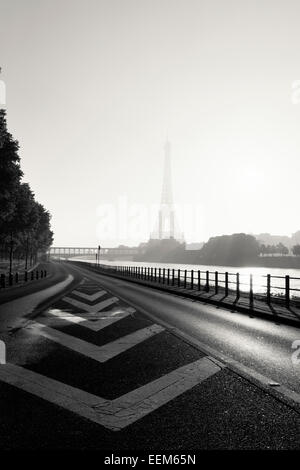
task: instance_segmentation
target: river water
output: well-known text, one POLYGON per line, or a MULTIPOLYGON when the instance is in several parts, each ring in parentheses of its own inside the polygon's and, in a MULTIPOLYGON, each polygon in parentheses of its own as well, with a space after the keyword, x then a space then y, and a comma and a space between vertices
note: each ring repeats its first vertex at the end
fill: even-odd
MULTIPOLYGON (((124 261, 114 261, 100 260, 101 264, 112 266, 130 266, 156 268, 166 269, 166 277, 169 268, 171 277, 172 269, 176 270, 180 269, 180 275, 183 282, 184 276, 184 271, 188 270, 187 277, 189 282, 191 275, 190 271, 194 270, 194 281, 197 282, 198 270, 201 270, 200 277, 202 286, 206 281, 206 271, 209 271, 209 281, 212 287, 215 282, 215 271, 219 272, 218 279, 220 286, 224 285, 225 277, 225 272, 229 272, 229 287, 235 288, 236 278, 236 273, 240 273, 240 291, 248 291, 250 286, 250 275, 253 275, 253 289, 254 293, 266 293, 267 275, 271 274, 271 294, 284 294, 285 288, 285 276, 290 276, 290 283, 291 297, 294 296, 300 297, 300 269, 267 268, 259 267, 243 267, 221 266, 207 265, 175 264, 148 262, 124 261)), ((78 258, 81 261, 92 262, 94 260, 78 258)))

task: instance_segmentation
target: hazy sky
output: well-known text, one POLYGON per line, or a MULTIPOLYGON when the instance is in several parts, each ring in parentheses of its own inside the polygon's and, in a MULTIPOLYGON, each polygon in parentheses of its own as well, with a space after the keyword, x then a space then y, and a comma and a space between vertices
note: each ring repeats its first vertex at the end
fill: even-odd
POLYGON ((147 215, 160 200, 163 165, 163 147, 167 134, 172 144, 172 167, 175 202, 179 205, 179 210, 193 215, 185 216, 183 229, 187 241, 201 241, 218 234, 238 232, 289 234, 299 229, 300 163, 300 104, 292 102, 292 84, 300 78, 300 1, 293 0, 0 0, 0 65, 3 69, 2 77, 7 87, 7 107, 9 129, 20 142, 23 171, 37 197, 51 212, 56 245, 115 245, 119 243, 135 244, 148 238, 152 222, 146 222, 147 215))

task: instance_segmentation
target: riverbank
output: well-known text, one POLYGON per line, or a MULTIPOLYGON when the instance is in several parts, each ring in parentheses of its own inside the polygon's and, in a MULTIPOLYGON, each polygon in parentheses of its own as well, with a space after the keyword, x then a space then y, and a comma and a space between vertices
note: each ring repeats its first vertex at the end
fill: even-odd
MULTIPOLYGON (((246 268, 249 267, 272 268, 300 269, 300 256, 265 256, 261 257, 256 257, 246 262, 226 262, 226 266, 237 267, 242 267, 246 268)), ((198 252, 190 252, 186 251, 179 256, 174 257, 171 261, 169 258, 163 259, 144 259, 140 256, 134 261, 149 263, 147 262, 156 263, 168 263, 177 264, 196 265, 219 266, 225 265, 222 261, 207 259, 200 256, 198 252)))

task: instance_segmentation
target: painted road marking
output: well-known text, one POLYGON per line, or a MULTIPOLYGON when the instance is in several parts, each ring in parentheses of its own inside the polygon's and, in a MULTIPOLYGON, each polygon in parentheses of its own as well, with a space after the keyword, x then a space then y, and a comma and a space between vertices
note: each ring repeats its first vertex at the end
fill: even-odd
MULTIPOLYGON (((132 309, 126 309, 120 310, 116 312, 113 310, 109 312, 104 312, 108 314, 106 315, 96 321, 91 321, 89 319, 73 314, 56 309, 52 309, 47 312, 51 315, 62 320, 73 323, 78 324, 81 326, 97 332, 106 327, 132 314, 132 309)), ((52 318, 52 322, 50 319, 50 324, 57 326, 57 322, 52 318)), ((95 313, 90 317, 95 320, 95 313)), ((49 324, 48 319, 47 320, 47 324, 49 324)))
POLYGON ((71 336, 60 331, 46 326, 46 325, 35 322, 33 322, 26 328, 31 329, 36 333, 49 339, 71 350, 95 360, 102 363, 107 361, 151 337, 165 330, 164 328, 155 324, 145 328, 141 329, 102 346, 98 346, 87 342, 78 338, 71 336))
POLYGON ((97 292, 93 294, 87 294, 83 292, 77 290, 73 290, 72 293, 73 294, 91 302, 93 302, 107 293, 107 291, 103 290, 97 292))
POLYGON ((114 400, 107 400, 89 393, 12 364, 0 365, 0 380, 15 387, 59 406, 80 416, 114 431, 120 430, 149 414, 220 371, 222 366, 216 364, 207 356, 180 368, 114 400))
POLYGON ((112 297, 103 301, 100 302, 94 305, 90 305, 74 299, 69 297, 64 297, 62 300, 78 308, 88 312, 96 312, 100 311, 109 306, 115 303, 119 300, 117 297, 112 297))

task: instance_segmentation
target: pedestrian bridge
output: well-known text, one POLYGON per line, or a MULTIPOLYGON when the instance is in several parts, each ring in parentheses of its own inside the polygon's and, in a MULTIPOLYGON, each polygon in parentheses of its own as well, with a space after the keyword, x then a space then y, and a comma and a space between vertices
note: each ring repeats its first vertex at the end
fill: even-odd
MULTIPOLYGON (((59 259, 63 259, 75 257, 85 258, 86 257, 89 259, 96 259, 96 255, 98 255, 98 247, 62 247, 52 246, 48 252, 49 257, 59 259)), ((100 259, 115 260, 129 260, 139 253, 139 248, 123 247, 119 247, 115 248, 100 248, 100 259)))

